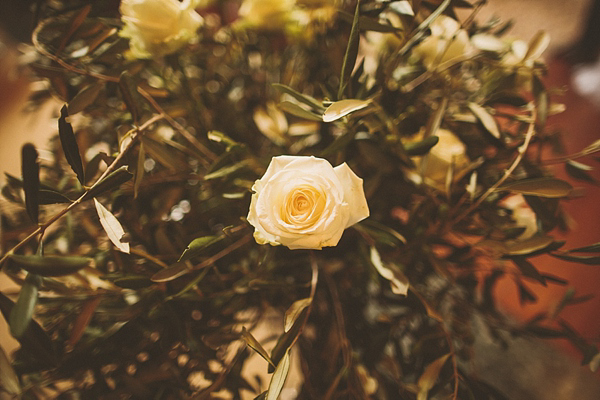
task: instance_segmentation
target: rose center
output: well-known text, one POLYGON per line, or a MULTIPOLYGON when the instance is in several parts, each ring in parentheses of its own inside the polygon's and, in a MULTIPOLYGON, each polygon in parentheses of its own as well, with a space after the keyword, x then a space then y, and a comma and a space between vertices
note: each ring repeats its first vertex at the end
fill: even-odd
POLYGON ((300 227, 306 227, 310 226, 316 222, 322 213, 325 206, 325 194, 320 190, 310 185, 301 185, 292 189, 286 196, 281 208, 280 213, 281 219, 288 224, 300 227))

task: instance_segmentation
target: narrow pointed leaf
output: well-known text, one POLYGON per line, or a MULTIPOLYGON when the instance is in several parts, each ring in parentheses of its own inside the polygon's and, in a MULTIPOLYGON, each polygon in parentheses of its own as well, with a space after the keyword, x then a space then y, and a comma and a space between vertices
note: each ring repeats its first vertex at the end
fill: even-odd
POLYGON ((134 176, 127 170, 127 166, 122 166, 116 170, 111 173, 103 179, 95 183, 89 190, 83 199, 87 199, 95 197, 105 193, 110 190, 117 188, 122 184, 130 180, 134 176))
POLYGON ((68 204, 73 202, 70 199, 57 191, 51 190, 40 189, 38 193, 39 197, 39 205, 58 204, 68 204))
POLYGON ((125 71, 121 75, 119 79, 119 88, 128 111, 131 113, 132 119, 136 125, 139 121, 140 113, 140 107, 139 96, 137 90, 137 86, 132 75, 125 71))
POLYGON ((104 88, 105 84, 104 82, 98 82, 86 86, 69 101, 67 108, 69 115, 73 115, 84 110, 87 107, 93 103, 102 89, 104 88))
POLYGON ((413 16, 415 15, 411 5, 409 1, 405 0, 401 0, 403 1, 396 1, 389 4, 389 9, 401 15, 406 15, 413 16))
POLYGON ((576 256, 568 254, 562 253, 550 253, 553 257, 558 258, 565 261, 574 262, 587 265, 600 265, 600 256, 576 256))
POLYGON ((534 303, 538 300, 535 294, 521 282, 517 281, 516 283, 517 285, 519 297, 519 301, 521 305, 524 305, 528 303, 534 303))
POLYGON ((341 99, 348 80, 350 77, 355 64, 358 53, 360 37, 360 30, 359 26, 360 14, 360 0, 357 2, 353 21, 346 51, 343 60, 337 99, 341 99))
POLYGON ((324 108, 322 103, 310 96, 302 94, 286 85, 281 84, 277 83, 273 83, 272 86, 280 91, 290 95, 300 102, 307 105, 312 108, 319 112, 323 112, 324 108))
POLYGON ((552 237, 543 235, 539 235, 527 239, 514 242, 506 245, 505 250, 505 254, 512 256, 522 256, 531 254, 542 250, 548 247, 555 242, 552 237))
POLYGON ((194 239, 187 247, 179 258, 178 262, 186 261, 201 254, 202 251, 209 246, 223 239, 223 236, 206 236, 200 238, 194 239))
POLYGON ((434 135, 426 138, 422 141, 410 143, 405 144, 405 149, 406 153, 410 156, 421 156, 427 154, 431 149, 433 147, 439 142, 439 137, 434 135))
POLYGON ((417 384, 418 388, 417 400, 427 400, 428 394, 431 389, 434 385, 438 378, 442 368, 448 359, 452 354, 447 354, 437 359, 427 366, 419 379, 417 384))
POLYGON ((525 61, 532 59, 534 60, 540 57, 546 49, 550 43, 550 36, 545 30, 539 30, 536 34, 530 41, 528 44, 528 49, 523 59, 525 61))
POLYGON ((20 338, 26 330, 33 316, 35 306, 37 302, 39 286, 41 285, 41 278, 34 274, 28 274, 19 292, 19 296, 15 304, 10 313, 9 323, 11 335, 16 338, 20 338))
POLYGON ((371 262, 378 272, 382 277, 390 282, 391 288, 393 293, 406 296, 408 292, 409 286, 408 280, 404 274, 396 268, 391 268, 384 265, 382 261, 379 253, 375 247, 371 247, 370 256, 371 262))
POLYGON ((8 259, 10 264, 23 269, 31 273, 48 277, 52 277, 68 275, 76 272, 90 265, 93 260, 91 258, 75 256, 57 256, 19 255, 11 254, 8 259))
POLYGON ((595 178, 587 172, 593 170, 593 168, 585 164, 572 160, 568 160, 565 164, 565 169, 568 174, 575 179, 586 182, 598 185, 600 183, 595 178))
POLYGON ((535 196, 549 198, 559 198, 568 196, 571 192, 573 188, 568 182, 554 178, 543 178, 525 179, 502 185, 497 189, 500 191, 508 191, 525 195, 535 196))
POLYGON ((600 252, 600 243, 595 243, 595 244, 578 248, 572 249, 568 251, 570 252, 600 252))
POLYGON ((139 193, 139 188, 143 179, 145 172, 144 163, 145 165, 145 151, 143 142, 140 142, 138 151, 136 167, 134 179, 134 198, 138 198, 137 197, 139 193))
POLYGON ((218 169, 218 170, 205 175, 203 179, 205 180, 210 180, 225 177, 247 166, 249 162, 245 161, 240 161, 240 162, 218 169))
POLYGON ((71 336, 67 342, 68 346, 72 348, 81 338, 90 322, 95 311, 101 300, 101 297, 97 296, 99 297, 94 297, 85 301, 79 314, 76 319, 71 332, 71 336))
POLYGON ((185 263, 180 263, 178 262, 166 268, 155 273, 150 279, 154 282, 167 282, 175 279, 188 273, 193 270, 189 269, 185 263))
POLYGON ((291 328, 304 309, 311 304, 311 298, 305 298, 300 300, 295 301, 286 311, 284 319, 284 332, 288 332, 291 328))
POLYGON ((497 125, 492 115, 487 112, 484 107, 481 106, 476 103, 471 102, 467 105, 472 112, 478 119, 489 133, 494 137, 498 139, 502 136, 501 135, 497 125))
POLYGON ((101 224, 106 232, 111 242, 121 251, 128 254, 130 250, 129 243, 123 242, 121 240, 125 233, 120 223, 117 218, 96 199, 94 198, 95 205, 101 224))
POLYGON ((39 178, 39 167, 37 159, 38 155, 37 151, 33 145, 27 142, 22 148, 22 166, 23 188, 25 195, 25 203, 27 212, 33 222, 38 223, 39 207, 39 189, 40 185, 39 178))
POLYGON ((325 111, 322 118, 323 122, 332 122, 337 120, 349 114, 362 109, 366 108, 371 102, 367 100, 351 99, 345 99, 347 100, 342 100, 332 103, 325 111))
MULTIPOLYGON (((271 359, 277 366, 284 355, 289 349, 303 329, 305 316, 308 311, 308 308, 304 308, 299 314, 291 328, 286 332, 281 335, 271 353, 271 359)), ((273 370, 273 367, 269 366, 268 370, 270 374, 273 370)))
POLYGON ((71 123, 67 122, 67 119, 69 115, 66 104, 60 110, 61 115, 58 121, 59 131, 59 137, 64 154, 67 161, 76 175, 79 182, 83 185, 85 181, 84 176, 84 171, 79 149, 71 123))
POLYGON ((549 101, 548 94, 544 85, 540 78, 535 74, 533 74, 532 82, 532 86, 534 97, 534 101, 536 108, 536 127, 541 131, 545 126, 548 115, 549 105, 549 101))
POLYGON ((425 127, 424 136, 426 139, 434 135, 436 135, 437 131, 440 127, 444 117, 447 107, 448 102, 448 98, 444 97, 433 114, 429 118, 425 127))
POLYGON ((537 281, 546 287, 546 278, 537 270, 533 264, 528 261, 525 257, 513 257, 512 260, 524 276, 533 279, 537 281))
POLYGON ((290 351, 288 350, 278 364, 271 378, 268 389, 267 393, 266 400, 277 400, 283 388, 286 379, 289 372, 290 364, 290 351))
POLYGON ((15 396, 17 398, 21 391, 19 380, 12 366, 10 361, 3 348, 0 346, 0 390, 6 392, 11 395, 15 396))
POLYGON ((322 122, 322 116, 304 109, 297 104, 288 101, 284 101, 279 104, 279 108, 284 111, 297 117, 313 121, 317 121, 322 122))
POLYGON ((141 136, 141 141, 144 145, 144 149, 150 157, 168 169, 172 172, 186 170, 188 167, 186 159, 181 157, 181 153, 151 137, 147 135, 141 136))
POLYGON ((247 331, 245 327, 242 327, 241 335, 243 339, 249 347, 256 351, 260 356, 268 362, 271 366, 276 367, 273 363, 271 359, 266 351, 263 347, 254 337, 251 333, 247 331))

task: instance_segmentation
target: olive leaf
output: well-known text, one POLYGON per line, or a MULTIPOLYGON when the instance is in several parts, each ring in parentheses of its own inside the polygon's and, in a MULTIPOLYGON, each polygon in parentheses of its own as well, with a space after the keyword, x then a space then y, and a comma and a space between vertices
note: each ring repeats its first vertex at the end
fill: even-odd
POLYGON ((418 389, 417 400, 427 400, 428 394, 431 389, 434 385, 437 380, 442 368, 448 359, 452 354, 447 354, 435 360, 426 367, 424 372, 420 377, 417 384, 418 389))
POLYGON ((243 339, 249 347, 256 351, 260 356, 268 362, 271 366, 276 367, 266 351, 263 347, 245 327, 242 327, 241 335, 243 339))
POLYGON ((317 121, 321 122, 323 118, 319 115, 305 109, 296 104, 288 101, 284 101, 279 104, 279 108, 285 112, 286 112, 300 118, 307 119, 313 121, 317 121))
POLYGON ((360 0, 358 0, 356 6, 355 12, 348 43, 344 56, 341 70, 339 87, 337 95, 338 99, 342 98, 343 93, 355 64, 358 53, 360 37, 360 30, 359 26, 360 14, 360 0))
POLYGON ((78 271, 90 265, 93 259, 87 257, 73 256, 57 256, 51 255, 47 256, 31 255, 18 255, 12 254, 7 258, 10 264, 34 274, 49 277, 69 275, 78 271))
POLYGON ((165 282, 173 280, 188 273, 192 271, 186 264, 182 262, 178 262, 166 268, 155 273, 150 279, 154 282, 165 282))
POLYGON ((132 119, 136 125, 139 121, 140 115, 140 109, 141 107, 137 90, 137 86, 132 75, 129 72, 125 71, 120 75, 118 85, 120 90, 124 101, 128 111, 131 113, 132 119))
POLYGON ((277 89, 291 96, 300 102, 305 104, 319 112, 323 112, 325 108, 323 107, 322 103, 310 96, 301 93, 285 85, 277 83, 273 83, 272 86, 277 89))
POLYGON ((84 170, 78 146, 71 123, 66 121, 69 116, 67 105, 63 105, 60 112, 61 115, 58 121, 59 131, 59 137, 64 154, 67 161, 76 175, 79 181, 83 186, 85 179, 84 170))
POLYGON ((382 277, 390 282, 391 288, 393 293, 406 296, 408 292, 409 286, 408 280, 404 274, 396 268, 391 268, 383 264, 381 257, 379 253, 375 247, 371 247, 370 254, 370 258, 371 262, 378 272, 382 277))
POLYGON ((96 199, 94 197, 94 203, 102 226, 106 232, 111 242, 121 251, 125 253, 130 253, 130 248, 129 243, 121 241, 125 233, 117 218, 96 199))
POLYGON ((502 136, 501 135, 497 125, 492 115, 487 112, 484 107, 481 106, 476 103, 471 102, 467 105, 471 111, 478 119, 489 133, 494 137, 498 139, 502 136))
POLYGON ((77 93, 68 103, 67 108, 69 115, 73 115, 82 111, 94 102, 101 90, 105 87, 105 83, 101 81, 86 86, 77 93))
POLYGON ((521 194, 549 198, 557 198, 569 196, 573 188, 568 182, 554 178, 545 177, 541 178, 523 179, 500 186, 497 190, 500 191, 508 191, 521 194))
POLYGON ((370 100, 349 99, 345 99, 333 103, 327 108, 323 114, 322 118, 323 122, 332 122, 344 117, 345 116, 356 111, 366 108, 371 102, 370 100))
POLYGON ((294 324, 304 309, 310 305, 313 299, 310 298, 305 298, 296 301, 286 310, 284 318, 284 332, 288 332, 294 324))
POLYGON ((548 247, 555 242, 552 237, 544 235, 537 235, 527 239, 514 242, 506 245, 505 250, 505 254, 511 256, 522 256, 537 252, 542 250, 548 247))
POLYGON ((407 155, 412 156, 421 156, 427 154, 439 141, 439 137, 434 135, 435 136, 430 136, 418 142, 414 142, 405 144, 405 150, 407 155))
POLYGON ((15 396, 15 398, 19 398, 19 394, 21 393, 21 389, 18 377, 15 372, 12 366, 10 361, 2 347, 0 347, 0 389, 6 392, 11 395, 15 396))
POLYGON ((267 392, 266 400, 277 400, 283 388, 284 384, 289 372, 290 364, 290 350, 288 349, 285 354, 281 360, 278 364, 271 378, 267 392))
POLYGON ((186 261, 198 255, 207 247, 223 239, 225 236, 207 236, 195 239, 194 239, 187 247, 179 258, 178 262, 186 261))
POLYGON ((122 184, 130 180, 134 176, 128 171, 127 166, 122 166, 116 170, 111 173, 101 180, 95 183, 86 193, 83 199, 87 199, 95 197, 100 195, 110 190, 118 187, 122 184))
POLYGON ((37 159, 38 155, 37 151, 33 145, 29 143, 22 146, 22 168, 23 188, 25 195, 25 203, 27 212, 32 221, 36 223, 38 222, 39 210, 39 189, 40 185, 39 178, 39 167, 37 159))
POLYGON ((9 321, 10 331, 13 337, 20 338, 26 331, 31 321, 38 298, 38 291, 41 284, 41 278, 35 274, 28 274, 22 286, 17 300, 10 313, 9 321))

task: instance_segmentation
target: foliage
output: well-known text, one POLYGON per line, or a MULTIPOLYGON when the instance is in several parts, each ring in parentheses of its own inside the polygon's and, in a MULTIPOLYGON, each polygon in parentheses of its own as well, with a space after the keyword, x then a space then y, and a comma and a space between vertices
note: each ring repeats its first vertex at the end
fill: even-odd
MULTIPOLYGON (((291 16, 272 26, 239 23, 230 15, 237 1, 217 1, 198 9, 205 18, 197 41, 163 57, 136 60, 127 55, 129 42, 118 34, 121 24, 114 1, 65 0, 42 3, 33 42, 31 67, 49 86, 30 101, 38 105, 49 93, 66 103, 57 122, 61 141, 52 143, 52 158, 39 159, 32 145, 23 146, 23 178, 8 176, 2 193, 11 213, 3 212, 3 271, 23 287, 17 298, 0 294, 0 309, 21 345, 11 367, 1 354, 3 389, 29 398, 60 395, 87 398, 217 398, 239 398, 244 391, 269 400, 278 396, 293 358, 300 357, 304 378, 298 398, 391 398, 424 399, 433 394, 464 398, 502 398, 494 388, 468 374, 474 336, 473 318, 480 317, 499 342, 509 335, 568 338, 584 353, 584 363, 598 364, 598 351, 559 318, 561 308, 585 300, 569 291, 553 315, 542 315, 522 326, 511 323, 496 309, 493 290, 500 276, 509 275, 518 287, 522 302, 536 301, 528 285, 567 284, 562 279, 539 272, 534 263, 536 255, 547 254, 568 261, 599 265, 599 245, 566 251, 550 232, 567 227, 559 202, 572 195, 572 185, 551 176, 542 157, 557 143, 556 134, 545 130, 546 117, 555 110, 543 81, 545 67, 539 57, 548 40, 542 32, 528 43, 503 39, 507 27, 494 20, 482 25, 472 18, 485 1, 290 1, 290 13, 305 13, 306 29, 299 29, 291 16), (346 231, 337 247, 316 252, 258 245, 246 220, 253 182, 261 176, 272 157, 284 154, 313 155, 328 159, 334 166, 346 161, 363 180, 372 216, 346 231), (263 316, 275 308, 286 330, 262 343, 251 334, 263 316), (271 382, 257 380, 243 366, 253 350, 265 359, 271 382), (472 15, 445 38, 431 25, 455 18, 455 8, 472 9, 472 15), (506 200, 520 195, 535 214, 530 234, 506 200), (425 65, 420 57, 432 39, 443 45, 425 65), (463 35, 468 35, 458 54, 444 54, 463 35)), ((588 166, 576 160, 600 150, 597 142, 577 154, 559 158, 575 178, 589 180, 588 166)))

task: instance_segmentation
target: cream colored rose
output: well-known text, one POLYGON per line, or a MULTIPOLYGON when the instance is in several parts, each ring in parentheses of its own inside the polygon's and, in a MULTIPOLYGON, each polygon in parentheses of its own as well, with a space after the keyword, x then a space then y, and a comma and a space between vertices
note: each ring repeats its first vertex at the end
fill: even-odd
POLYGON ((268 30, 279 30, 285 27, 289 20, 289 13, 295 7, 296 0, 244 0, 239 8, 238 13, 240 19, 237 24, 240 27, 247 27, 268 30))
POLYGON ((419 57, 427 69, 434 69, 439 65, 467 54, 473 50, 470 42, 468 34, 465 30, 460 28, 460 24, 455 20, 444 15, 440 15, 430 26, 431 31, 431 35, 414 48, 413 54, 419 57))
POLYGON ((247 219, 255 228, 254 237, 259 244, 283 245, 293 249, 320 249, 324 246, 336 246, 345 229, 369 216, 369 211, 362 185, 362 181, 345 163, 333 168, 327 160, 310 156, 279 156, 273 158, 263 177, 255 182, 249 212, 247 219))
POLYGON ((197 31, 203 22, 203 18, 194 10, 196 0, 185 0, 181 2, 177 0, 122 0, 120 10, 124 26, 120 32, 120 36, 130 39, 130 48, 132 56, 136 58, 148 58, 161 56, 172 53, 188 43, 195 41, 197 37, 197 31))

